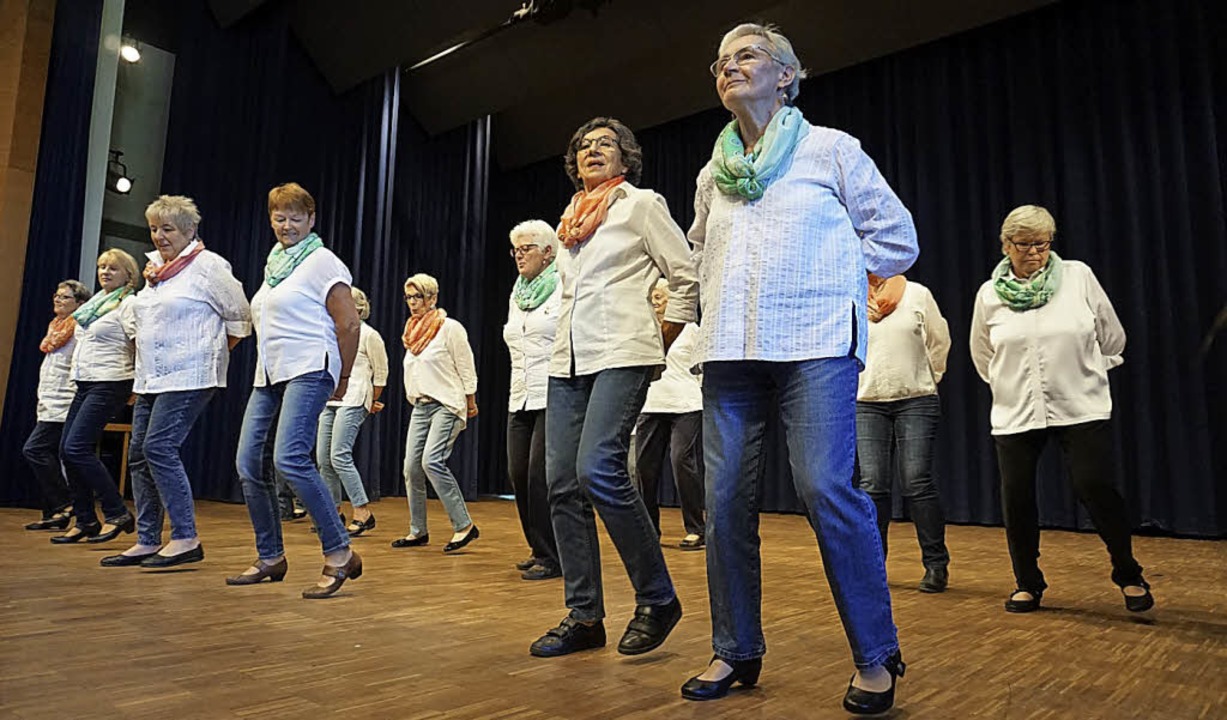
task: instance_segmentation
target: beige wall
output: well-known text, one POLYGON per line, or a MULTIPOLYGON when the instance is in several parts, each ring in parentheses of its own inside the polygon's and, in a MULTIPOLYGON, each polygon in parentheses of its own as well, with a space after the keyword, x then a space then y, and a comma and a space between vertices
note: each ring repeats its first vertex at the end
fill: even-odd
POLYGON ((0 255, 18 276, 0 284, 0 413, 2 413, 10 368, 22 286, 21 277, 24 266, 40 134, 43 104, 56 0, 0 0, 0 255))

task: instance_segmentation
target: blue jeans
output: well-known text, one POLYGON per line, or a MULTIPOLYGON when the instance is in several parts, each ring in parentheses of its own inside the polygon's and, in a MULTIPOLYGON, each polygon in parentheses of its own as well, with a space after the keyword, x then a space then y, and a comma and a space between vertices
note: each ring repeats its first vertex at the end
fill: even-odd
POLYGON ((77 526, 91 526, 99 523, 95 510, 95 496, 99 501, 107 521, 121 519, 129 514, 115 482, 95 451, 105 427, 123 408, 131 394, 133 380, 117 381, 82 381, 77 384, 77 391, 66 418, 60 446, 60 456, 73 497, 73 507, 77 526))
POLYGON ((139 544, 150 546, 161 545, 164 506, 170 517, 172 541, 197 538, 192 489, 180 455, 181 448, 194 424, 215 393, 216 387, 195 390, 138 395, 134 408, 128 459, 132 482, 139 544))
POLYGON ((337 514, 328 491, 311 457, 311 452, 320 414, 334 389, 334 382, 327 369, 305 374, 275 385, 253 388, 245 413, 237 452, 236 463, 256 538, 257 549, 261 560, 273 560, 284 555, 275 477, 265 474, 262 459, 265 446, 271 431, 274 437, 274 463, 277 473, 285 477, 304 504, 316 526, 324 554, 346 549, 349 545, 349 538, 337 514))
POLYGON ((856 359, 848 357, 789 362, 738 361, 705 363, 703 388, 707 526, 707 567, 715 654, 727 660, 749 660, 767 652, 761 625, 761 575, 758 527, 759 500, 757 493, 764 466, 764 435, 769 414, 779 412, 786 438, 794 484, 816 535, 826 576, 858 669, 880 665, 898 649, 882 552, 870 499, 852 483, 855 458, 855 399, 858 369, 856 359))
POLYGON ((410 515, 410 534, 417 537, 428 533, 426 503, 426 481, 429 480, 449 516, 453 530, 457 533, 472 524, 461 490, 447 463, 458 435, 464 428, 463 421, 443 405, 435 401, 423 401, 414 405, 408 428, 403 472, 405 477, 410 515))
POLYGON ((928 569, 943 569, 950 563, 944 532, 945 523, 940 497, 933 475, 934 448, 941 411, 938 395, 888 402, 858 402, 856 418, 860 487, 868 493, 876 506, 878 527, 885 555, 887 548, 887 533, 893 510, 891 496, 894 472, 897 467, 903 496, 907 500, 922 554, 922 564, 928 569))
POLYGON ((565 601, 573 619, 583 622, 599 621, 605 616, 598 535, 593 509, 598 511, 620 556, 636 594, 637 605, 664 605, 677 597, 659 543, 658 534, 642 498, 630 480, 627 470, 630 433, 645 399, 652 369, 648 367, 616 368, 574 378, 549 377, 546 416, 546 474, 552 518, 564 580, 565 601))
POLYGON ((60 458, 59 451, 64 423, 38 421, 23 446, 23 454, 32 469, 39 483, 43 519, 49 519, 61 511, 70 504, 69 487, 65 478, 60 458))
POLYGON ((343 485, 353 507, 362 507, 369 503, 360 474, 353 463, 353 447, 362 425, 368 414, 364 406, 348 407, 338 407, 326 406, 320 416, 316 444, 316 457, 320 472, 331 493, 335 505, 340 505, 342 498, 341 491, 343 485))

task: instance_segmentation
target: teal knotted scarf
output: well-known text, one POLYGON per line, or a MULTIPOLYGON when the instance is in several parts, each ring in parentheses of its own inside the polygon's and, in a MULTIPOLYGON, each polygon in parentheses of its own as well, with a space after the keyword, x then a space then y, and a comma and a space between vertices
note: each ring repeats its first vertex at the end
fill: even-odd
POLYGON ((1062 278, 1062 261, 1056 252, 1050 252, 1048 261, 1045 267, 1031 275, 1025 283, 1011 277, 1011 262, 1009 257, 1003 258, 993 271, 992 276, 994 290, 1003 303, 1013 310, 1020 312, 1041 307, 1046 304, 1059 289, 1062 278))
POLYGON ((126 285, 108 292, 100 291, 75 311, 72 316, 80 328, 88 328, 91 324, 118 307, 124 298, 132 292, 131 288, 126 285))
POLYGON ((296 268, 313 252, 323 246, 323 240, 314 231, 298 243, 287 249, 280 242, 276 243, 267 258, 264 274, 266 283, 270 288, 275 287, 291 275, 296 268))
POLYGON ((716 141, 709 167, 718 188, 724 193, 730 195, 737 194, 751 201, 761 198, 768 184, 773 181, 787 160, 791 158, 797 145, 810 129, 800 110, 786 105, 775 114, 753 152, 747 157, 736 119, 731 121, 724 129, 716 141))
POLYGON ((526 281, 522 276, 518 277, 513 288, 512 297, 519 309, 527 312, 535 309, 547 300, 554 291, 557 285, 559 277, 556 262, 553 261, 532 280, 526 281))

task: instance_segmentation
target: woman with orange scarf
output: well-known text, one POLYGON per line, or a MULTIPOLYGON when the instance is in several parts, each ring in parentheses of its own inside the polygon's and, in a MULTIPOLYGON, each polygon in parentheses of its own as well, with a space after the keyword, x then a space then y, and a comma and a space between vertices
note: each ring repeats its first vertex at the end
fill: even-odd
POLYGON ((426 480, 430 481, 449 516, 454 534, 442 550, 447 553, 461 549, 479 537, 479 531, 470 518, 461 490, 447 463, 456 439, 471 418, 479 414, 476 400, 477 378, 473 354, 465 328, 437 305, 439 289, 437 279, 419 272, 407 279, 404 286, 405 300, 411 314, 406 323, 402 340, 406 350, 403 365, 406 396, 413 408, 408 428, 404 469, 410 513, 409 535, 392 542, 394 548, 425 546, 429 541, 426 512, 426 480))

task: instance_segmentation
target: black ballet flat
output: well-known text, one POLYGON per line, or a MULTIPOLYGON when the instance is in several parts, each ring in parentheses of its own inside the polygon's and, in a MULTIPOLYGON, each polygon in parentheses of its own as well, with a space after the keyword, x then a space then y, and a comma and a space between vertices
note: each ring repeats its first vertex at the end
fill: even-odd
POLYGON ((901 653, 897 651, 882 665, 891 674, 891 687, 885 692, 872 692, 854 687, 850 681, 843 703, 844 709, 850 713, 858 715, 873 715, 885 713, 893 707, 896 684, 898 678, 903 676, 906 668, 901 658, 901 653))
POLYGON ((737 682, 747 687, 753 687, 757 682, 761 671, 762 663, 761 658, 739 661, 727 660, 714 655, 711 662, 719 659, 731 667, 732 671, 723 679, 716 681, 701 680, 698 676, 690 678, 681 688, 681 696, 687 700, 704 701, 722 698, 727 695, 731 687, 737 682))
POLYGON ((158 569, 171 567, 183 564, 192 563, 203 561, 204 557, 203 545, 199 545, 195 548, 175 555, 167 555, 155 554, 144 559, 141 563, 141 567, 158 569))
POLYGON ((361 521, 353 520, 347 528, 347 531, 350 537, 357 537, 376 527, 376 521, 375 517, 372 513, 365 521, 361 521))
POLYGON ((70 516, 66 515, 56 515, 51 517, 42 519, 28 524, 24 526, 25 530, 33 531, 52 530, 66 530, 70 523, 70 516))
POLYGON ((1040 608, 1043 591, 1035 591, 1020 589, 1016 589, 1006 601, 1004 606, 1006 611, 1012 613, 1027 613, 1035 611, 1040 608), (1025 592, 1033 597, 1029 600, 1017 600, 1012 596, 1025 592))
POLYGON ((461 549, 480 537, 480 533, 476 525, 472 525, 468 533, 461 539, 457 541, 453 541, 446 544, 443 549, 443 553, 450 553, 461 549))
POLYGON ((130 534, 135 531, 135 519, 131 514, 127 514, 123 517, 115 520, 108 520, 107 523, 113 526, 111 530, 106 532, 101 532, 97 535, 88 539, 87 542, 92 543, 101 543, 108 542, 116 538, 122 533, 130 534))
POLYGON ((396 548, 415 547, 424 546, 429 544, 429 534, 428 533, 412 538, 399 538, 391 542, 391 547, 396 548))
POLYGON ((153 553, 138 555, 127 555, 121 554, 104 557, 100 561, 101 567, 119 567, 140 566, 145 559, 155 556, 158 553, 153 553))
POLYGON ((67 532, 71 533, 73 529, 81 531, 75 534, 67 534, 50 538, 50 542, 54 544, 73 544, 97 536, 101 530, 101 524, 95 523, 90 525, 77 525, 67 532))
POLYGON ((1144 612, 1153 608, 1155 603, 1153 596, 1150 591, 1150 586, 1145 580, 1141 580, 1137 583, 1134 583, 1128 586, 1140 586, 1146 591, 1144 595, 1138 596, 1132 596, 1124 593, 1124 587, 1121 588, 1127 610, 1134 612, 1144 612))

